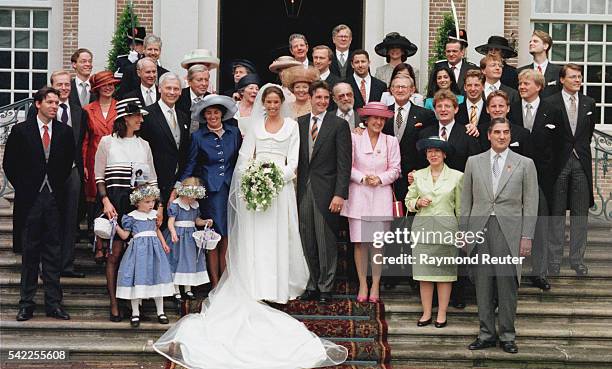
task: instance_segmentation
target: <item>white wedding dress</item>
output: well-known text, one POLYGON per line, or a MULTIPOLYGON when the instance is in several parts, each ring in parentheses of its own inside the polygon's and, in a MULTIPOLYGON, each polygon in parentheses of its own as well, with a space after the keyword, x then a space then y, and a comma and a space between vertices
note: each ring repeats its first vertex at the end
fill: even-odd
MULTIPOLYGON (((184 316, 154 344, 155 351, 189 369, 296 369, 338 365, 346 360, 347 354, 346 348, 320 338, 306 328, 304 324, 287 314, 269 306, 261 300, 284 303, 304 292, 309 275, 300 240, 295 193, 292 181, 297 168, 299 145, 299 131, 297 122, 285 117, 283 127, 275 134, 265 131, 264 117, 251 119, 239 156, 230 191, 228 210, 229 240, 226 269, 219 284, 204 302, 200 313, 184 316), (252 157, 259 161, 273 161, 283 170, 285 185, 270 207, 262 212, 250 211, 239 197, 240 177, 252 157)), ((260 102, 262 93, 269 85, 261 89, 256 101, 260 102)), ((256 103, 254 112, 263 108, 256 103)), ((288 110, 285 105, 282 110, 284 117, 288 110)))

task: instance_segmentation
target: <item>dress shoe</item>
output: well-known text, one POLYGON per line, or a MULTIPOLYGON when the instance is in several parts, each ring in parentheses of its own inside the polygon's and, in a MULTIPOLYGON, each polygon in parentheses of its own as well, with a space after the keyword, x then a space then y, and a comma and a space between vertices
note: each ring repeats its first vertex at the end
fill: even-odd
POLYGON ((454 308, 461 309, 465 309, 466 306, 465 302, 461 301, 452 301, 451 304, 454 308))
POLYGON ((186 291, 185 294, 187 298, 187 299, 192 301, 195 300, 195 295, 190 291, 186 291))
POLYGON ((116 315, 113 315, 111 312, 109 315, 109 321, 114 322, 121 322, 122 318, 120 314, 116 315))
POLYGON ((57 307, 46 313, 47 316, 50 317, 57 319, 64 320, 69 320, 70 318, 69 314, 62 308, 61 307, 57 307))
POLYGON ((500 346, 504 352, 514 354, 518 353, 518 348, 514 341, 500 341, 500 346))
POLYGON ((308 301, 313 301, 318 299, 319 295, 319 294, 317 291, 313 290, 306 290, 303 294, 297 297, 297 300, 308 301))
POLYGON ((543 277, 531 277, 531 280, 532 286, 539 288, 545 291, 551 290, 551 286, 547 279, 543 277))
POLYGON ((560 272, 560 264, 549 264, 548 269, 548 275, 551 276, 555 277, 559 276, 560 272))
POLYGON ((432 318, 428 318, 430 319, 424 321, 418 320, 417 322, 417 326, 419 327, 423 327, 431 324, 432 322, 432 318))
POLYGON ((86 276, 84 273, 72 271, 65 271, 60 274, 61 277, 68 278, 85 278, 86 276))
POLYGON ((174 296, 175 302, 180 305, 181 304, 184 302, 180 293, 176 293, 174 296))
POLYGON ((320 302, 318 303, 326 304, 330 302, 332 298, 332 296, 331 292, 321 292, 318 301, 320 302))
POLYGON ((33 309, 29 308, 20 308, 18 311, 16 318, 17 321, 26 321, 32 318, 33 316, 33 309))
POLYGON ((159 315, 158 316, 158 322, 161 324, 169 324, 169 320, 165 314, 161 314, 159 315))
POLYGON ((588 274, 588 269, 586 265, 582 264, 577 264, 570 267, 576 272, 577 276, 587 276, 588 274))
POLYGON ((139 327, 140 323, 140 317, 138 316, 132 316, 130 320, 130 325, 135 328, 139 327))
POLYGON ((446 327, 447 323, 447 320, 446 320, 443 322, 438 322, 437 319, 434 323, 434 326, 437 328, 442 328, 446 327))
POLYGON ((479 350, 497 346, 495 341, 483 341, 478 338, 468 346, 469 351, 470 350, 479 350))

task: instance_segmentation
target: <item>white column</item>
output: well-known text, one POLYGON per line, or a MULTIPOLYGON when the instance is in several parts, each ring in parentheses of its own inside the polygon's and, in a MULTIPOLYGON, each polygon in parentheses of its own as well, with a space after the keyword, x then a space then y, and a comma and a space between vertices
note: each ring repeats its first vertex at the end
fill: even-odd
POLYGON ((364 18, 364 28, 363 32, 364 48, 370 55, 371 64, 370 69, 373 76, 377 66, 384 64, 384 58, 381 64, 380 59, 374 52, 374 48, 377 43, 381 42, 384 36, 385 26, 385 1, 375 0, 364 0, 365 4, 364 18))
POLYGON ((78 48, 88 48, 93 54, 93 73, 106 69, 108 53, 111 47, 111 41, 115 31, 115 16, 116 12, 115 5, 115 1, 79 0, 79 7, 78 34, 78 48))
POLYGON ((48 76, 50 76, 52 72, 63 68, 63 36, 64 32, 63 27, 63 0, 53 0, 51 3, 51 7, 49 15, 48 48, 48 76))
POLYGON ((180 64, 185 54, 197 47, 197 34, 198 14, 197 10, 198 4, 198 0, 166 0, 160 1, 159 28, 158 34, 161 38, 163 43, 161 57, 160 59, 163 66, 167 69, 176 73, 180 76, 186 75, 186 71, 181 68, 180 64))
POLYGON ((486 43, 489 36, 495 35, 504 36, 504 1, 500 0, 496 1, 484 0, 469 0, 467 3, 466 19, 467 25, 465 26, 468 36, 468 43, 469 43, 467 55, 468 60, 478 65, 480 60, 483 56, 475 51, 475 47, 486 43))
MULTIPOLYGON (((219 1, 215 0, 198 0, 198 17, 199 21, 197 31, 198 37, 197 48, 207 49, 211 51, 215 56, 219 57, 219 44, 218 46, 219 37, 218 33, 220 20, 219 15, 219 1), (217 20, 215 21, 208 21, 210 20, 217 20)), ((210 86, 216 91, 218 87, 218 70, 216 69, 210 73, 210 86)))
POLYGON ((519 27, 518 44, 520 47, 518 51, 519 53, 518 58, 518 66, 522 66, 532 62, 532 58, 528 51, 528 47, 532 32, 531 21, 531 0, 520 0, 519 5, 519 27))

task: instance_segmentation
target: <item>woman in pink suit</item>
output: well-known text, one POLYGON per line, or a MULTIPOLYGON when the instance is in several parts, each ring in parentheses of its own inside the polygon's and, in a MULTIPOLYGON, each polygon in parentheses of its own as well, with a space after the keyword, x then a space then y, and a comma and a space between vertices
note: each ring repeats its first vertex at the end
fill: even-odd
MULTIPOLYGON (((366 117, 367 129, 361 134, 352 133, 352 168, 348 199, 340 214, 348 218, 351 242, 354 242, 354 255, 359 281, 359 292, 357 298, 358 303, 368 301, 368 287, 366 278, 369 260, 382 251, 372 246, 373 231, 389 231, 393 213, 392 209, 393 195, 392 184, 400 175, 400 150, 398 140, 393 136, 386 135, 381 132, 388 118, 393 117, 394 113, 385 104, 378 102, 370 102, 357 111, 361 117, 366 117), (371 258, 367 257, 371 252, 371 258)), ((375 303, 379 301, 379 290, 381 274, 381 265, 372 263, 372 284, 369 294, 369 302, 375 303)))

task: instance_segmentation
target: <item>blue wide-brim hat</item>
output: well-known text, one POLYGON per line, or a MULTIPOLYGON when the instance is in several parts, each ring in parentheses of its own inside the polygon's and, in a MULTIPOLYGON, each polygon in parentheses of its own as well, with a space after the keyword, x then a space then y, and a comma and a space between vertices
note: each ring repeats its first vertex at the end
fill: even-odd
POLYGON ((205 119, 202 112, 208 107, 216 105, 222 106, 226 109, 225 113, 222 118, 222 121, 232 118, 236 113, 238 109, 236 102, 231 98, 227 96, 212 94, 206 96, 201 100, 193 105, 191 108, 191 119, 198 122, 202 123, 206 123, 205 119))
POLYGON ((433 148, 439 149, 443 151, 448 155, 452 154, 453 149, 448 142, 437 136, 433 136, 421 139, 416 143, 417 150, 424 152, 428 149, 433 148))
POLYGON ((258 75, 256 74, 251 73, 244 76, 237 82, 235 86, 237 90, 239 90, 245 88, 249 85, 251 84, 255 84, 260 87, 261 87, 261 81, 258 75))

